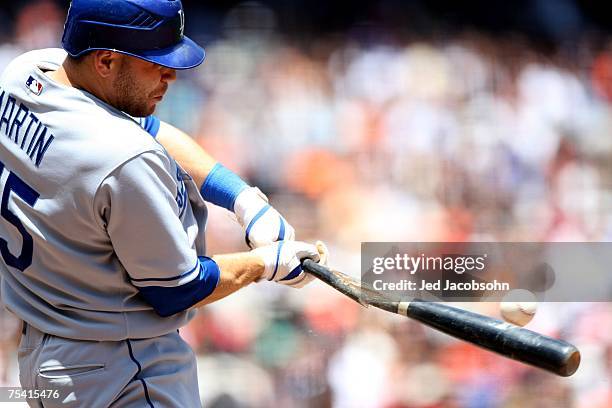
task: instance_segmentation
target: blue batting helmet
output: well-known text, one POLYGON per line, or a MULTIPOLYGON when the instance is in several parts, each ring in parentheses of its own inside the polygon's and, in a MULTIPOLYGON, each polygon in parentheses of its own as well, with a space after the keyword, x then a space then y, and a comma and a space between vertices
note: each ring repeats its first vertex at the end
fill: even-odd
POLYGON ((69 55, 76 57, 92 50, 110 50, 133 56, 160 65, 176 69, 186 69, 195 67, 203 62, 205 55, 204 49, 184 35, 184 13, 180 0, 72 0, 64 28, 62 45, 69 55))

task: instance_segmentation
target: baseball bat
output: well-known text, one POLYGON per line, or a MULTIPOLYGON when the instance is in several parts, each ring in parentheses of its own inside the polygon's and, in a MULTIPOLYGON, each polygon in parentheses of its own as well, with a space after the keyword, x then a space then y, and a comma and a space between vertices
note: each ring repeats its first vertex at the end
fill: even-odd
POLYGON ((561 376, 568 377, 575 373, 580 363, 580 352, 574 345, 486 316, 438 303, 415 299, 408 301, 392 301, 348 276, 318 264, 307 258, 302 264, 304 270, 345 295, 365 306, 371 305, 389 312, 409 317, 446 334, 515 360, 543 369, 561 376))

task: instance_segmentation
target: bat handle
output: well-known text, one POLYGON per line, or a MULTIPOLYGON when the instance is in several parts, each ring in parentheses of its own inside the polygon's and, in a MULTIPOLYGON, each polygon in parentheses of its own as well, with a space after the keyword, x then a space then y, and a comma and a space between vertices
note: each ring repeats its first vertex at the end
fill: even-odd
POLYGON ((358 288, 352 288, 347 285, 343 284, 342 279, 338 276, 334 274, 327 268, 310 259, 307 258, 301 261, 302 268, 308 273, 335 289, 340 291, 345 295, 352 299, 356 302, 365 306, 360 299, 360 292, 358 288), (340 289, 344 287, 344 291, 340 289))

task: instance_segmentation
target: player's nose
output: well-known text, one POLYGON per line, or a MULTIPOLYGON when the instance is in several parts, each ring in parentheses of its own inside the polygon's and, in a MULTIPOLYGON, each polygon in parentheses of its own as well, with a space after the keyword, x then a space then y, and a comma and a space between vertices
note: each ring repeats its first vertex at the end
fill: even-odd
POLYGON ((162 70, 162 81, 167 82, 171 82, 175 81, 177 76, 176 74, 176 70, 174 69, 164 67, 162 70))

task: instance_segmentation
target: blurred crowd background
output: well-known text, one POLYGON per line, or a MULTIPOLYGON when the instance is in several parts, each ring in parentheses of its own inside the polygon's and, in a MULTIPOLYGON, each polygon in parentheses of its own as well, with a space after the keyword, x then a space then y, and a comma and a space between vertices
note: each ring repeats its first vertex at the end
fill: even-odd
MULTIPOLYGON (((610 241, 612 237, 612 18, 590 1, 542 0, 509 2, 365 1, 320 3, 303 1, 186 2, 186 32, 206 47, 208 59, 201 68, 181 74, 157 112, 159 117, 185 130, 220 161, 263 190, 297 230, 300 240, 326 240, 331 250, 331 266, 359 276, 361 241, 610 241)), ((261 282, 202 310, 181 333, 197 352, 202 401, 206 407, 334 407, 361 408, 612 407, 612 303, 543 303, 529 328, 575 342, 583 353, 583 365, 576 375, 566 380, 490 354, 396 316, 362 308, 317 282, 299 291, 261 282)), ((29 49, 58 46, 68 3, 45 1, 15 1, 0 7, 0 69, 18 54, 29 49)), ((210 253, 245 250, 240 229, 226 211, 212 207, 207 238, 210 253)), ((15 345, 19 324, 5 311, 0 322, 1 342, 0 383, 17 384, 15 345)), ((498 304, 483 303, 460 306, 498 317, 498 304)))

